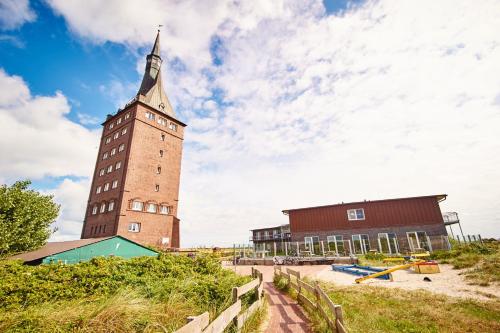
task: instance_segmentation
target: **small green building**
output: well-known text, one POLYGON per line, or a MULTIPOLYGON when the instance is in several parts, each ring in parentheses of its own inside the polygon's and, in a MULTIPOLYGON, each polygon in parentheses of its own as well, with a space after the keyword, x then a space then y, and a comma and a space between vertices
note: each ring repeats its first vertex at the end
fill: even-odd
POLYGON ((31 265, 46 264, 55 262, 69 264, 87 261, 98 256, 108 257, 113 256, 125 258, 129 258, 143 256, 157 256, 158 252, 155 251, 121 236, 113 236, 109 237, 84 239, 79 240, 62 242, 50 242, 38 250, 20 254, 10 257, 10 259, 23 259, 25 264, 31 265))

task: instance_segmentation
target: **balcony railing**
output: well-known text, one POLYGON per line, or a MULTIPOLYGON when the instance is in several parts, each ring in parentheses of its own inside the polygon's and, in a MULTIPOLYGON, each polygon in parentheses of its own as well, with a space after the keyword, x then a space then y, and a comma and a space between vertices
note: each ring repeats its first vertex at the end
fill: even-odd
POLYGON ((289 233, 283 233, 285 234, 280 234, 256 236, 250 236, 250 241, 273 241, 290 240, 291 236, 291 234, 289 233))

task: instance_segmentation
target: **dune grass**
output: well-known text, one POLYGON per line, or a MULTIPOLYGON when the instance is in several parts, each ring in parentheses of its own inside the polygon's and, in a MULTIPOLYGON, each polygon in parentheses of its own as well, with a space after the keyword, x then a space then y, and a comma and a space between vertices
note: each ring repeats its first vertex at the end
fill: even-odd
POLYGON ((197 315, 209 310, 211 320, 231 304, 231 288, 249 282, 250 277, 242 277, 222 268, 218 260, 209 256, 202 256, 192 259, 182 256, 162 255, 157 258, 138 258, 127 260, 115 258, 97 258, 89 262, 72 265, 43 265, 34 267, 24 266, 17 262, 9 261, 0 262, 0 332, 171 332, 185 324, 187 316, 197 315))

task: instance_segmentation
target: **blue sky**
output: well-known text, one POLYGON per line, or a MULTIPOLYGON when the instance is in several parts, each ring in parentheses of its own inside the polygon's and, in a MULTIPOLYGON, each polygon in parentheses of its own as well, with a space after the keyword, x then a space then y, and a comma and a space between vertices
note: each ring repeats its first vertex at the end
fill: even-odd
POLYGON ((460 212, 465 231, 498 237, 500 204, 494 198, 500 197, 500 159, 490 152, 500 149, 495 133, 500 123, 499 28, 500 8, 498 1, 490 0, 474 5, 465 0, 421 1, 417 2, 324 0, 235 2, 219 0, 210 3, 149 0, 145 3, 125 0, 71 2, 60 0, 30 1, 4 1, 0 8, 0 129, 2 133, 0 180, 7 183, 22 178, 32 179, 35 188, 53 194, 63 209, 57 224, 60 230, 53 239, 78 239, 95 158, 102 120, 137 93, 146 55, 150 50, 158 24, 163 24, 162 43, 163 68, 166 90, 179 118, 188 124, 184 149, 179 213, 183 246, 221 244, 246 241, 249 229, 287 222, 280 210, 287 208, 361 200, 446 193, 450 195, 441 208, 460 212), (214 235, 214 226, 227 226, 214 235))

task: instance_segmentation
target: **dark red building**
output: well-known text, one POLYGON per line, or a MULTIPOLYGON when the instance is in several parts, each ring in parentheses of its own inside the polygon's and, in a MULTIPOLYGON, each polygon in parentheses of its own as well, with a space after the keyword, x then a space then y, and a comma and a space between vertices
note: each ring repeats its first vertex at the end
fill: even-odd
POLYGON ((322 247, 321 251, 326 251, 347 254, 357 254, 372 251, 387 253, 401 253, 413 251, 443 249, 448 248, 447 233, 440 208, 439 203, 446 199, 446 194, 427 196, 343 203, 332 205, 284 210, 283 213, 289 216, 292 246, 296 242, 305 243, 305 249, 312 249, 322 247), (309 248, 308 244, 314 245, 309 248))

